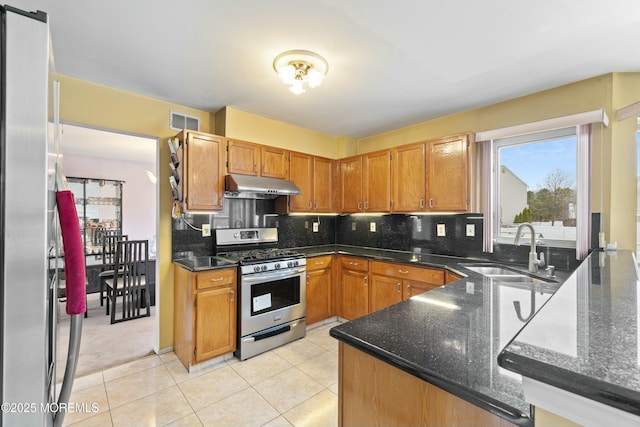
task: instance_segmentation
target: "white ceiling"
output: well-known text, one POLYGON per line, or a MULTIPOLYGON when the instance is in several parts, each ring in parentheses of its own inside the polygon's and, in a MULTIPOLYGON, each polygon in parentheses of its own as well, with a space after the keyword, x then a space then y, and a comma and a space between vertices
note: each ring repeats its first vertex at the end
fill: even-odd
POLYGON ((40 9, 49 13, 57 73, 207 111, 215 111, 228 106, 330 135, 362 137, 610 72, 640 71, 640 56, 637 46, 640 35, 640 2, 636 0, 487 0, 481 1, 459 0, 313 0, 184 0, 179 2, 164 0, 7 0, 13 6, 28 10, 40 9), (292 95, 273 72, 272 61, 277 54, 290 49, 309 49, 322 55, 329 61, 329 72, 322 85, 299 96, 292 95))

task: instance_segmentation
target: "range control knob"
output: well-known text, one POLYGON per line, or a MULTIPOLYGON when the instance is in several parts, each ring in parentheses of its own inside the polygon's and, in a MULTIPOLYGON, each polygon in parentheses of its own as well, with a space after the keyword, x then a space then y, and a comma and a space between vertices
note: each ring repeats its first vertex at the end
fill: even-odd
POLYGON ((295 266, 298 266, 299 265, 299 261, 295 260, 297 261, 293 261, 293 265, 295 266))
POLYGON ((291 267, 295 266, 294 265, 292 261, 288 261, 287 263, 287 267, 291 268, 291 267))
POLYGON ((267 269, 267 265, 262 265, 261 268, 262 271, 266 271, 267 269))
POLYGON ((254 269, 255 272, 260 272, 261 270, 259 266, 255 266, 254 269))
POLYGON ((276 271, 277 270, 281 268, 281 265, 278 263, 276 263, 274 267, 275 267, 276 271))

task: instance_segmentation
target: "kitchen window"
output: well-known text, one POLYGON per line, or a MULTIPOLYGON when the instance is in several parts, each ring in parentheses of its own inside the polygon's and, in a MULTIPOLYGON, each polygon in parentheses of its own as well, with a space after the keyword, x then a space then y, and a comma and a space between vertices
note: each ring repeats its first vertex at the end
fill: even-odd
POLYGON ((591 245, 591 128, 600 129, 600 140, 602 140, 602 125, 607 126, 608 118, 603 109, 476 133, 479 151, 478 164, 482 186, 482 202, 484 214, 483 231, 483 251, 492 253, 494 243, 513 244, 518 223, 531 222, 536 230, 537 238, 542 244, 557 247, 576 247, 576 259, 583 259, 587 255, 591 245))
MULTIPOLYGON (((532 223, 535 228, 537 240, 544 244, 553 246, 576 247, 576 214, 578 205, 576 180, 577 154, 576 127, 552 130, 493 140, 493 177, 496 194, 494 201, 494 241, 501 243, 513 243, 519 224, 526 222, 532 223)), ((529 241, 530 235, 524 235, 525 241, 529 241)))

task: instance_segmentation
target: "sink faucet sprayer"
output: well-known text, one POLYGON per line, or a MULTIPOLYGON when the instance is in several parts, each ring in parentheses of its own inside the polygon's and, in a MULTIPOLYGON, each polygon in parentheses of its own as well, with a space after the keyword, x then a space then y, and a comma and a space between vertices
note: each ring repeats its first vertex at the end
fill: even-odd
POLYGON ((529 254, 528 263, 528 271, 533 273, 537 273, 540 266, 544 266, 545 262, 543 252, 540 253, 540 260, 536 252, 536 240, 534 227, 529 223, 523 223, 518 226, 515 239, 514 244, 519 246, 520 235, 522 227, 529 227, 531 232, 531 249, 529 254))

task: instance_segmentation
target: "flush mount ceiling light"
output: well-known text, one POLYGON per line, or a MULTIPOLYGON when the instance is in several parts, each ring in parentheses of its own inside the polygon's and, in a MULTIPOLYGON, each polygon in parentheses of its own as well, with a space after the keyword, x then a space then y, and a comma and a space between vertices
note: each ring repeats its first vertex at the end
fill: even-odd
POLYGON ((273 67, 283 82, 288 85, 291 92, 297 95, 301 94, 305 92, 304 84, 306 83, 311 89, 319 85, 328 71, 328 64, 326 60, 316 53, 304 50, 290 50, 280 54, 273 60, 273 67))

